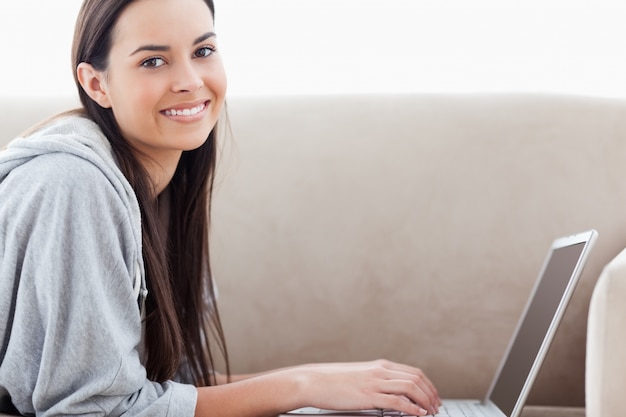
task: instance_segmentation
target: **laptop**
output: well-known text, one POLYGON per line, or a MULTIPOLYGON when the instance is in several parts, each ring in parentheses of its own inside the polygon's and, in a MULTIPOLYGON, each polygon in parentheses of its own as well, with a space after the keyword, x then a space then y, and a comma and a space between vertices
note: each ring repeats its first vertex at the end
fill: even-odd
MULTIPOLYGON (((597 238, 597 231, 592 230, 556 239, 551 246, 533 290, 498 370, 484 400, 464 400, 444 399, 437 417, 518 417, 521 413, 527 397, 540 368, 587 260, 591 249, 597 238)), ((337 411, 306 407, 289 412, 288 415, 367 416, 401 416, 399 412, 382 410, 337 411)))

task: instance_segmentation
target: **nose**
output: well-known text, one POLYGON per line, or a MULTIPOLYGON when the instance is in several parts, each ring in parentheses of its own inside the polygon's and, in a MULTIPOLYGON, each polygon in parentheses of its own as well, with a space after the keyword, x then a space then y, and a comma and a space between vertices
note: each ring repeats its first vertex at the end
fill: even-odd
POLYGON ((194 63, 190 61, 183 61, 185 62, 180 62, 173 74, 171 88, 173 92, 182 92, 193 93, 201 89, 204 84, 203 80, 198 71, 197 68, 194 68, 194 63))

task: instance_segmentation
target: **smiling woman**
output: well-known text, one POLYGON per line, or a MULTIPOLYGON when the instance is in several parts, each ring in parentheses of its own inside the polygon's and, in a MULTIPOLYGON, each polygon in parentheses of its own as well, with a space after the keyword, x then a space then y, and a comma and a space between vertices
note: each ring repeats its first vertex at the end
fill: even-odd
MULTIPOLYGON (((612 97, 626 97, 626 85, 623 81, 626 63, 620 53, 626 29, 622 23, 626 10, 626 3, 618 0, 599 0, 592 4, 583 0, 504 2, 496 0, 455 1, 373 0, 322 0, 314 2, 234 0, 220 4, 218 28, 221 50, 229 75, 229 94, 313 94, 379 92, 534 92, 577 94, 612 97)), ((0 3, 0 38, 2 42, 2 61, 20 63, 3 67, 3 76, 0 80, 0 96, 73 96, 72 80, 63 64, 69 54, 72 22, 80 5, 80 0, 61 0, 54 2, 24 0, 0 3), (41 43, 42 36, 46 39, 44 48, 41 43)))
MULTIPOLYGON (((129 4, 116 23, 109 54, 89 57, 90 50, 78 50, 74 61, 78 63, 76 77, 83 88, 80 92, 85 103, 85 93, 101 107, 111 109, 121 134, 142 156, 142 161, 153 178, 159 178, 154 184, 158 195, 170 181, 183 151, 195 149, 202 145, 221 113, 226 91, 226 77, 220 55, 215 53, 217 44, 210 10, 201 1, 186 1, 183 5, 170 2, 157 3, 159 7, 145 7, 144 1, 129 4), (189 19, 190 14, 197 18, 189 19)), ((96 37, 83 44, 95 45, 96 37)), ((85 34, 98 33, 97 30, 83 30, 85 34)), ((90 23, 85 19, 82 24, 90 23)))
POLYGON ((78 14, 72 51, 72 67, 82 108, 55 116, 0 152, 0 322, 0 410, 30 415, 119 415, 138 414, 157 416, 269 416, 306 406, 342 409, 391 409, 412 415, 435 414, 441 403, 436 388, 420 368, 384 360, 362 363, 303 365, 251 375, 232 375, 209 262, 209 217, 216 160, 216 135, 225 100, 226 78, 215 33, 213 1, 205 0, 85 0, 78 14), (217 352, 225 364, 225 376, 216 371, 217 352))

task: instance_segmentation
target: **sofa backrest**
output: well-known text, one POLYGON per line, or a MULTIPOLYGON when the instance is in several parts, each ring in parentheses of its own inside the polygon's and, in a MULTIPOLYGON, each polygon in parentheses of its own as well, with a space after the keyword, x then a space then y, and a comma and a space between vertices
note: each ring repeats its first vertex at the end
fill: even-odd
POLYGON ((32 126, 62 111, 78 107, 79 99, 68 96, 69 97, 53 98, 50 97, 41 99, 5 97, 0 97, 0 150, 12 139, 16 137, 32 126))
MULTIPOLYGON (((214 197, 211 238, 213 267, 220 291, 220 305, 234 371, 248 372, 305 362, 363 360, 383 357, 422 366, 446 396, 484 397, 533 285, 548 247, 555 237, 594 228, 600 237, 530 398, 532 404, 582 405, 584 401, 584 368, 586 319, 590 294, 602 267, 626 245, 626 102, 574 97, 520 95, 366 95, 362 96, 332 96, 232 97, 227 104, 232 135, 221 138, 220 166, 214 197)), ((0 145, 35 121, 75 102, 0 102, 0 145)))
POLYGON ((583 405, 584 397, 585 328, 590 293, 602 267, 626 245, 626 101, 570 97, 523 95, 431 95, 342 97, 252 97, 231 99, 229 108, 234 140, 233 151, 225 154, 215 196, 212 237, 214 268, 220 287, 222 311, 235 370, 252 371, 310 361, 357 360, 383 357, 421 365, 448 396, 481 397, 485 394, 537 276, 549 244, 556 237, 596 227, 600 237, 529 400, 533 404, 583 405))

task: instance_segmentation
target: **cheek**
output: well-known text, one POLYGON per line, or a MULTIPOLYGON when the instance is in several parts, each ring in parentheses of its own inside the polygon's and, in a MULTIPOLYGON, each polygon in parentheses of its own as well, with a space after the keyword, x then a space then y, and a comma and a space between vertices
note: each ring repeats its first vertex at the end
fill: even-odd
POLYGON ((119 123, 123 120, 129 121, 133 119, 135 123, 141 123, 142 119, 153 118, 153 114, 158 110, 158 104, 160 96, 154 86, 137 83, 133 84, 129 84, 127 88, 118 90, 114 101, 113 110, 119 123))
POLYGON ((215 109, 216 115, 218 118, 224 107, 227 88, 227 78, 224 72, 220 78, 215 80, 215 83, 213 88, 217 105, 216 105, 215 109))
POLYGON ((226 93, 227 87, 227 78, 224 66, 221 61, 216 62, 214 66, 211 71, 206 78, 206 83, 213 91, 217 99, 221 101, 224 97, 226 93))
POLYGON ((224 96, 225 96, 227 89, 227 78, 225 70, 222 67, 222 71, 220 81, 221 95, 224 96))
POLYGON ((147 134, 154 134, 156 126, 155 121, 155 111, 156 102, 149 88, 136 86, 125 91, 120 91, 112 108, 115 118, 124 137, 128 139, 137 139, 147 134))

